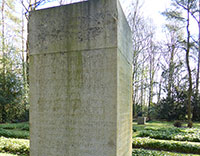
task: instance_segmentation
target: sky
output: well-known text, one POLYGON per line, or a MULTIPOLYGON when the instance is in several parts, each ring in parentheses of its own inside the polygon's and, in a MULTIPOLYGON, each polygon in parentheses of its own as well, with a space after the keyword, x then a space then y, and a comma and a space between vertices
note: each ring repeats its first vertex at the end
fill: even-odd
POLYGON ((169 5, 169 0, 145 0, 144 4, 142 9, 145 17, 150 18, 151 18, 157 29, 156 35, 159 39, 160 38, 165 34, 161 33, 163 32, 163 26, 165 22, 165 18, 161 13, 166 10, 167 6, 168 8, 170 4, 169 5))
MULTIPOLYGON (((168 8, 170 7, 170 0, 144 0, 144 4, 142 8, 144 16, 148 18, 151 18, 157 29, 156 32, 156 36, 158 39, 163 37, 166 35, 163 32, 163 28, 165 23, 166 23, 165 17, 162 15, 160 14, 168 8)), ((193 20, 192 20, 190 25, 191 29, 191 34, 194 35, 198 33, 198 27, 197 23, 193 20)))
MULTIPOLYGON (((162 32, 163 26, 165 22, 165 17, 161 15, 162 12, 166 10, 167 6, 168 8, 170 4, 169 1, 171 0, 140 0, 141 6, 142 4, 141 11, 141 12, 145 18, 147 18, 151 19, 151 20, 156 27, 156 34, 157 38, 161 38, 165 35, 162 32)), ((121 2, 121 4, 126 14, 126 11, 130 11, 129 10, 131 3, 135 0, 120 0, 121 2)))
POLYGON ((156 25, 158 25, 162 23, 164 23, 165 18, 161 15, 162 12, 166 10, 166 8, 170 6, 169 1, 170 0, 145 0, 143 6, 143 8, 142 9, 145 17, 148 17, 153 19, 156 25))

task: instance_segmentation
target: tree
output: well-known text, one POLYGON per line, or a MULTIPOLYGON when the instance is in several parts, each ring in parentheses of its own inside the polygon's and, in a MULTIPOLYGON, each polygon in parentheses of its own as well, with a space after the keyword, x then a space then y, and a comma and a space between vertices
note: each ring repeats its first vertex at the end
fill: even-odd
MULTIPOLYGON (((5 83, 6 85, 5 76, 6 73, 5 68, 5 14, 4 16, 5 10, 5 0, 2 0, 1 9, 1 16, 2 24, 1 22, 2 31, 1 29, 2 37, 2 46, 1 44, 2 48, 1 48, 2 50, 2 89, 4 93, 5 91, 5 83)), ((1 116, 3 122, 5 118, 5 104, 3 103, 1 103, 1 116)))
MULTIPOLYGON (((192 117, 191 119, 192 115, 191 117, 192 113, 191 115, 192 111, 191 105, 192 89, 192 77, 190 65, 189 61, 190 47, 190 32, 189 28, 190 24, 190 14, 191 4, 190 0, 188 0, 187 3, 187 9, 186 7, 187 13, 187 24, 186 28, 187 32, 187 42, 186 40, 187 45, 185 50, 186 52, 186 60, 187 68, 189 76, 189 85, 187 97, 188 99, 187 98, 188 102, 187 100, 188 106, 188 127, 192 127, 192 119, 191 121, 192 117)), ((179 4, 178 2, 177 4, 179 4)))
POLYGON ((192 11, 192 10, 196 8, 196 0, 172 0, 172 4, 175 8, 171 10, 166 12, 166 13, 171 19, 175 19, 179 21, 185 21, 186 35, 186 39, 182 41, 182 45, 186 55, 185 56, 186 63, 188 75, 188 81, 189 85, 187 93, 187 106, 188 114, 187 112, 188 118, 188 127, 192 127, 192 119, 191 121, 192 113, 191 101, 192 93, 192 73, 190 65, 190 61, 189 56, 190 58, 191 45, 190 41, 191 37, 190 28, 190 14, 192 11), (183 16, 182 12, 185 12, 186 16, 183 16))
POLYGON ((149 53, 149 82, 148 87, 149 85, 148 89, 149 91, 148 98, 149 96, 148 103, 148 110, 147 114, 150 121, 151 117, 151 112, 153 101, 154 91, 154 87, 156 83, 154 79, 155 79, 155 76, 159 66, 158 66, 160 59, 160 55, 157 55, 158 49, 158 45, 157 47, 156 42, 152 41, 154 40, 154 34, 155 34, 154 30, 151 30, 152 35, 151 36, 150 41, 149 39, 149 44, 150 44, 148 49, 149 53))
POLYGON ((181 44, 180 43, 181 40, 183 40, 183 32, 181 28, 182 26, 179 21, 173 20, 171 23, 171 21, 165 25, 165 28, 166 40, 163 45, 163 57, 164 61, 162 62, 163 74, 162 73, 163 79, 164 79, 166 84, 165 89, 167 93, 166 97, 171 97, 172 99, 172 94, 179 85, 179 81, 178 79, 182 73, 180 73, 180 69, 181 70, 183 66, 182 67, 183 58, 180 57, 181 53, 182 53, 182 49, 180 49, 181 44))
POLYGON ((21 69, 20 54, 19 40, 20 36, 20 20, 16 15, 16 10, 15 3, 17 1, 11 0, 7 1, 3 0, 1 2, 1 20, 2 18, 1 27, 1 39, 0 37, 1 42, 0 65, 0 116, 0 122, 5 122, 9 121, 14 120, 14 117, 18 117, 16 119, 20 117, 23 113, 25 109, 25 104, 22 99, 23 86, 21 85, 23 81, 21 78, 21 74, 20 73, 21 69), (12 26, 15 25, 15 27, 12 26))
POLYGON ((141 5, 139 2, 139 0, 137 0, 133 3, 132 4, 132 8, 133 12, 131 12, 128 16, 129 24, 131 28, 132 32, 133 50, 133 73, 132 77, 133 87, 133 93, 132 97, 133 101, 133 117, 136 116, 137 112, 137 103, 138 103, 136 99, 137 99, 137 95, 139 90, 139 67, 138 63, 139 59, 139 56, 141 52, 144 48, 144 46, 146 45, 142 44, 143 38, 143 34, 140 34, 143 27, 142 23, 144 23, 143 21, 143 17, 141 17, 141 15, 140 11, 141 5))
POLYGON ((145 19, 142 15, 141 9, 142 5, 141 1, 138 0, 133 2, 132 7, 132 12, 128 15, 129 24, 131 28, 132 32, 133 50, 133 74, 132 78, 133 86, 133 116, 137 116, 137 114, 142 112, 149 116, 150 119, 150 116, 151 106, 153 102, 154 91, 155 83, 156 85, 154 78, 158 69, 157 63, 158 63, 157 59, 160 57, 156 51, 157 49, 157 43, 153 41, 155 32, 154 29, 155 29, 153 23, 151 19, 145 19))
POLYGON ((193 120, 196 120, 198 118, 200 109, 199 110, 200 105, 198 104, 199 96, 199 84, 200 68, 200 1, 196 0, 196 7, 195 4, 192 10, 190 10, 190 13, 193 18, 197 22, 198 26, 198 37, 196 41, 194 38, 192 38, 195 44, 194 43, 195 49, 196 49, 198 53, 197 56, 198 54, 197 61, 197 66, 196 83, 195 96, 195 100, 196 102, 194 103, 193 116, 193 120))

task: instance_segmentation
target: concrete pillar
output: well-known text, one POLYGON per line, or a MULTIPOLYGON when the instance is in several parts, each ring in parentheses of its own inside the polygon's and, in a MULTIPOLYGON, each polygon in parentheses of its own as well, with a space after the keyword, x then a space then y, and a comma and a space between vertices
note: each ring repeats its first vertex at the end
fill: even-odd
POLYGON ((31 156, 131 156, 132 120, 131 77, 132 73, 131 64, 132 60, 131 39, 131 33, 118 0, 90 0, 83 2, 31 12, 29 25, 30 47, 30 124, 31 156))

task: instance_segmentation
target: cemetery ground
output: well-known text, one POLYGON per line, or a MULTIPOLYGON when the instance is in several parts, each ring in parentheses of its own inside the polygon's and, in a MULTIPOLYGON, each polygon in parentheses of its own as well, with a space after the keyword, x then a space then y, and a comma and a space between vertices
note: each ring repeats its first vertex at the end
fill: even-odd
MULTIPOLYGON (((191 156, 195 156, 200 155, 200 123, 194 123, 194 128, 188 129, 190 128, 177 128, 173 126, 173 122, 167 122, 153 121, 147 123, 144 125, 137 125, 136 121, 133 124, 133 152, 132 156, 191 156)), ((29 125, 27 121, 26 123, 8 124, 0 124, 0 156, 29 156, 29 125)))
POLYGON ((183 128, 178 128, 173 126, 173 122, 168 122, 152 121, 154 122, 149 122, 144 125, 139 125, 138 126, 136 122, 133 123, 133 145, 132 143, 133 149, 133 156, 187 156, 193 156, 200 155, 200 124, 198 123, 194 123, 193 128, 186 128, 186 124, 181 127, 183 128))

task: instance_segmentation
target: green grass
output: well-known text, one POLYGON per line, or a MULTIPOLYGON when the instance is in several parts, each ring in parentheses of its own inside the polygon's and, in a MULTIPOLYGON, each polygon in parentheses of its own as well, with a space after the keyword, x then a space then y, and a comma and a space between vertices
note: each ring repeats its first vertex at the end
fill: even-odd
POLYGON ((133 137, 136 137, 139 133, 142 129, 143 130, 148 127, 149 128, 160 128, 162 127, 169 128, 173 126, 173 123, 172 122, 168 122, 164 121, 163 122, 155 121, 150 121, 152 122, 148 122, 144 125, 139 125, 135 122, 133 122, 133 132, 134 130, 133 135, 133 137))
POLYGON ((195 154, 189 154, 177 153, 162 151, 149 150, 139 149, 133 149, 132 156, 199 156, 195 154))

